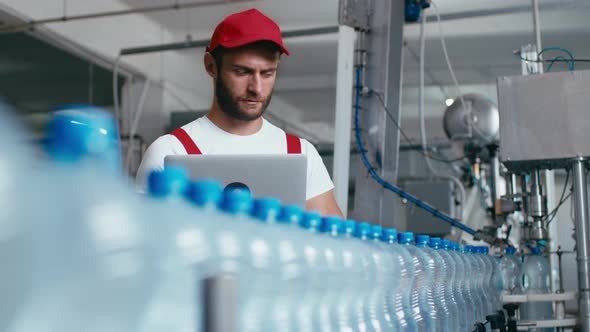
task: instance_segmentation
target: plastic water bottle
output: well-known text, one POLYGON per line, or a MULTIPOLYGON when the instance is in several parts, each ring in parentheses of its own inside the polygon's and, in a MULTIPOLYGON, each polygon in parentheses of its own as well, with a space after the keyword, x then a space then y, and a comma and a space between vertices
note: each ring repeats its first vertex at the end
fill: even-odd
POLYGON ((392 282, 393 287, 390 291, 392 295, 391 301, 389 306, 391 319, 394 326, 397 330, 408 331, 417 331, 416 323, 412 316, 413 312, 411 306, 411 294, 412 290, 411 286, 413 281, 413 272, 411 264, 412 259, 408 251, 397 243, 398 235, 397 230, 392 228, 384 231, 384 240, 388 246, 386 246, 391 252, 393 261, 394 275, 392 282))
POLYGON ((345 323, 340 321, 342 314, 346 312, 346 307, 342 300, 341 292, 344 291, 347 285, 345 278, 349 272, 347 263, 345 265, 346 255, 345 250, 346 242, 339 238, 344 233, 344 222, 340 217, 332 216, 323 218, 323 225, 322 229, 326 236, 330 237, 330 241, 326 243, 325 253, 330 275, 331 275, 330 282, 326 284, 327 292, 324 293, 325 297, 322 302, 326 304, 321 307, 322 326, 331 331, 337 331, 349 328, 345 323))
POLYGON ((476 286, 478 291, 481 302, 480 320, 484 321, 483 320, 490 312, 490 304, 491 298, 490 298, 487 286, 488 270, 484 260, 482 256, 483 251, 481 246, 472 246, 471 252, 475 265, 477 268, 476 272, 477 274, 476 286))
MULTIPOLYGON (((525 261, 523 267, 524 294, 546 294, 551 292, 549 284, 550 272, 550 267, 547 258, 542 255, 540 247, 531 248, 531 255, 525 261)), ((522 304, 521 313, 521 318, 527 320, 543 320, 552 319, 553 315, 552 302, 528 302, 522 304)), ((554 330, 553 329, 533 329, 530 331, 539 332, 549 332, 554 330)))
POLYGON ((493 263, 489 259, 488 248, 484 246, 476 246, 477 253, 477 257, 481 263, 479 265, 483 267, 482 272, 482 292, 484 295, 485 300, 484 307, 484 316, 488 315, 495 312, 495 300, 493 292, 495 288, 493 284, 493 274, 494 270, 493 263))
POLYGON ((393 260, 392 253, 383 241, 383 230, 381 226, 373 224, 370 228, 370 235, 365 241, 370 241, 369 249, 372 254, 375 267, 375 282, 369 297, 368 308, 373 318, 373 325, 377 331, 397 329, 394 325, 388 306, 393 293, 392 286, 396 284, 394 276, 395 270, 393 264, 393 260))
POLYGON ((451 317, 450 321, 457 331, 468 331, 467 327, 468 323, 466 319, 467 315, 465 314, 468 309, 462 292, 460 280, 463 276, 457 267, 457 262, 454 256, 455 255, 452 242, 446 239, 441 241, 441 247, 440 254, 444 261, 447 271, 448 280, 447 297, 449 300, 451 311, 451 317))
POLYGON ((402 279, 407 278, 408 272, 404 263, 403 258, 398 250, 397 239, 398 234, 396 228, 384 229, 382 240, 384 244, 382 245, 383 249, 389 256, 391 260, 391 279, 387 281, 388 288, 386 291, 385 300, 388 312, 387 311, 388 319, 392 326, 393 330, 409 330, 410 323, 404 309, 404 305, 403 296, 405 292, 402 285, 402 279))
POLYGON ((113 119, 104 122, 106 112, 95 117, 98 110, 87 112, 82 111, 61 115, 52 121, 48 135, 48 151, 55 164, 44 171, 48 176, 38 178, 39 193, 56 193, 52 195, 33 195, 32 201, 45 206, 43 218, 36 220, 34 253, 35 287, 27 298, 26 303, 10 331, 123 331, 136 330, 153 290, 158 275, 154 258, 154 249, 149 241, 148 229, 142 228, 141 203, 123 178, 113 170, 111 157, 118 151, 113 119))
POLYGON ((221 222, 217 206, 221 198, 221 187, 218 182, 210 181, 189 182, 187 172, 183 169, 169 167, 161 171, 152 172, 148 177, 147 191, 149 198, 145 203, 145 227, 151 230, 152 242, 157 244, 157 253, 155 257, 160 275, 156 284, 154 293, 138 331, 151 332, 167 330, 183 331, 188 330, 197 331, 202 330, 202 320, 203 312, 201 283, 205 275, 207 262, 211 259, 212 248, 209 239, 214 237, 213 223, 221 222), (194 208, 190 203, 199 208, 194 208))
MULTIPOLYGON (((367 289, 363 295, 363 316, 366 324, 358 327, 362 330, 371 331, 375 331, 379 329, 379 320, 377 316, 376 309, 371 306, 371 299, 375 292, 375 288, 377 284, 377 267, 373 255, 373 248, 368 245, 363 245, 359 252, 363 268, 363 288, 367 289)), ((360 222, 357 227, 357 232, 355 235, 359 240, 366 241, 372 240, 373 236, 371 229, 371 224, 364 222, 360 222)))
POLYGON ((288 240, 280 242, 278 250, 280 263, 280 273, 281 277, 287 284, 280 293, 275 295, 275 303, 273 306, 273 316, 280 325, 277 325, 275 330, 292 331, 297 331, 298 327, 298 323, 296 314, 297 310, 301 305, 302 296, 307 286, 307 272, 303 258, 303 243, 307 242, 309 236, 299 228, 302 218, 303 210, 300 206, 294 205, 283 205, 276 221, 281 224, 282 232, 288 240))
POLYGON ((303 301, 296 314, 298 323, 297 331, 302 331, 306 332, 315 331, 321 331, 321 327, 319 313, 319 309, 323 295, 322 293, 325 280, 324 277, 328 275, 322 253, 323 244, 320 240, 323 238, 318 236, 322 226, 323 221, 319 213, 315 212, 304 212, 301 221, 301 228, 305 230, 309 236, 308 240, 301 244, 303 248, 302 249, 305 267, 307 274, 307 284, 304 292, 301 296, 303 301))
POLYGON ((491 309, 490 314, 497 310, 501 310, 502 306, 500 296, 500 292, 502 288, 501 282, 501 278, 498 267, 499 261, 496 257, 489 255, 489 247, 482 245, 483 257, 487 264, 488 273, 488 284, 487 288, 491 299, 491 309))
POLYGON ((241 252, 245 255, 246 272, 237 276, 245 282, 240 286, 244 289, 243 298, 244 302, 240 304, 240 315, 238 327, 241 331, 271 331, 276 320, 268 312, 273 303, 273 296, 280 291, 281 285, 279 270, 280 262, 277 256, 277 235, 276 228, 270 229, 270 225, 275 224, 281 208, 280 200, 272 198, 255 199, 251 212, 252 217, 266 224, 264 229, 254 228, 252 233, 246 238, 246 251, 241 252))
POLYGON ((501 259, 499 265, 499 269, 502 279, 503 288, 502 289, 502 295, 522 294, 522 284, 521 280, 522 272, 522 264, 520 259, 515 255, 516 251, 515 247, 509 247, 505 249, 505 255, 501 259))
POLYGON ((452 287, 454 282, 454 268, 450 262, 450 258, 446 256, 446 254, 442 248, 442 240, 437 237, 430 238, 431 253, 435 260, 435 264, 438 268, 438 272, 435 276, 435 294, 437 301, 440 305, 441 318, 443 330, 454 331, 460 331, 458 320, 457 321, 459 310, 452 291, 452 287))
POLYGON ((481 322, 485 317, 485 305, 486 301, 485 296, 482 290, 484 274, 481 262, 477 257, 477 250, 476 246, 466 245, 464 247, 466 262, 466 267, 469 273, 468 276, 471 276, 471 278, 468 277, 468 284, 475 303, 475 318, 476 322, 481 322))
POLYGON ((436 298, 435 289, 435 276, 440 273, 439 269, 429 247, 429 243, 430 237, 427 235, 418 235, 416 238, 416 254, 422 262, 424 269, 424 283, 420 290, 420 304, 422 309, 425 313, 427 330, 432 331, 440 331, 445 330, 441 309, 440 300, 436 298))
POLYGON ((413 319, 416 324, 417 331, 427 331, 430 327, 427 322, 428 314, 422 305, 422 299, 424 295, 423 291, 426 286, 427 288, 426 273, 427 273, 420 255, 419 249, 414 246, 414 234, 411 232, 404 232, 399 234, 399 243, 409 253, 409 266, 411 266, 413 275, 410 290, 411 288, 411 306, 413 319))
POLYGON ((460 277, 460 281, 463 297, 466 303, 467 326, 469 330, 475 324, 478 319, 478 312, 480 304, 479 298, 477 295, 477 291, 474 285, 474 280, 475 276, 473 271, 474 267, 469 255, 470 247, 468 246, 462 246, 458 243, 452 243, 455 250, 456 265, 460 277))
POLYGON ((360 254, 364 247, 362 242, 358 241, 355 237, 359 225, 356 221, 348 219, 343 223, 343 233, 341 237, 344 247, 344 258, 345 269, 349 271, 345 279, 346 285, 342 293, 344 306, 339 315, 342 328, 343 331, 362 331, 365 327, 367 323, 367 318, 365 317, 364 304, 364 295, 370 290, 364 282, 365 274, 363 262, 360 254))

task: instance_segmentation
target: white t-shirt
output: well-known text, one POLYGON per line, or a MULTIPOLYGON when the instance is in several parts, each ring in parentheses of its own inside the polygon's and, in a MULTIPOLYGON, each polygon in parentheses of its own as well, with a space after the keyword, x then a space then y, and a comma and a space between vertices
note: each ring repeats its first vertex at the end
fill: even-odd
MULTIPOLYGON (((211 122, 208 117, 204 116, 182 127, 192 139, 203 154, 287 154, 287 145, 285 132, 264 119, 261 129, 255 134, 244 136, 236 135, 226 132, 211 122)), ((162 170, 164 166, 164 158, 168 155, 186 155, 187 153, 184 147, 175 136, 168 134, 160 137, 150 145, 145 154, 137 173, 136 182, 138 190, 144 191, 146 187, 147 177, 152 170, 162 170)), ((333 189, 333 184, 322 160, 314 146, 305 139, 301 139, 301 153, 307 156, 307 168, 306 199, 309 199, 333 189)))

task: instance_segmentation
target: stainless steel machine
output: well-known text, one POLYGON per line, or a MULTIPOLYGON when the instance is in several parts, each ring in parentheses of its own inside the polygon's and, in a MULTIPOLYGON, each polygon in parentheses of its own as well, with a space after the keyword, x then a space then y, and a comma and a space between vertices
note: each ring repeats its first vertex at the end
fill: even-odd
POLYGON ((524 213, 524 222, 521 236, 523 241, 530 242, 549 241, 547 229, 548 218, 554 211, 547 210, 547 198, 542 186, 541 171, 549 169, 564 169, 571 173, 573 180, 573 200, 578 279, 578 323, 581 327, 581 331, 590 331, 590 259, 587 178, 588 158, 590 158, 590 144, 588 144, 588 129, 590 129, 590 70, 536 75, 508 77, 499 77, 498 82, 498 89, 500 116, 500 159, 509 172, 507 176, 510 192, 499 200, 499 212, 506 213, 519 209, 524 213), (517 178, 520 178, 520 192, 515 191, 517 178))

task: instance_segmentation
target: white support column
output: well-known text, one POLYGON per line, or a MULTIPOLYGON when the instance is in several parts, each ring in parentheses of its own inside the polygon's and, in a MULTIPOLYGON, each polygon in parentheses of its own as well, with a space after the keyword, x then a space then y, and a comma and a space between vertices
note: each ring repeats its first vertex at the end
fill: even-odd
POLYGON ((335 199, 344 215, 347 216, 348 206, 349 174, 351 139, 352 104, 353 90, 354 56, 354 49, 356 34, 353 28, 346 26, 339 26, 336 93, 335 122, 334 153, 333 162, 333 179, 335 187, 335 199))

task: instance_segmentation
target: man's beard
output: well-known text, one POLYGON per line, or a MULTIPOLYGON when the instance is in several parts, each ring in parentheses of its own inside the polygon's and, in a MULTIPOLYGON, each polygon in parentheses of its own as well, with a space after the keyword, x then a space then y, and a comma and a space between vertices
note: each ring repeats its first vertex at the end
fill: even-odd
MULTIPOLYGON (((238 101, 238 97, 232 95, 226 84, 224 83, 222 77, 217 76, 215 93, 219 107, 225 114, 235 119, 243 121, 252 121, 261 117, 267 108, 271 100, 272 90, 267 99, 263 101, 260 109, 257 113, 253 114, 241 109, 238 101)), ((259 99, 259 96, 248 95, 247 98, 259 99)))

